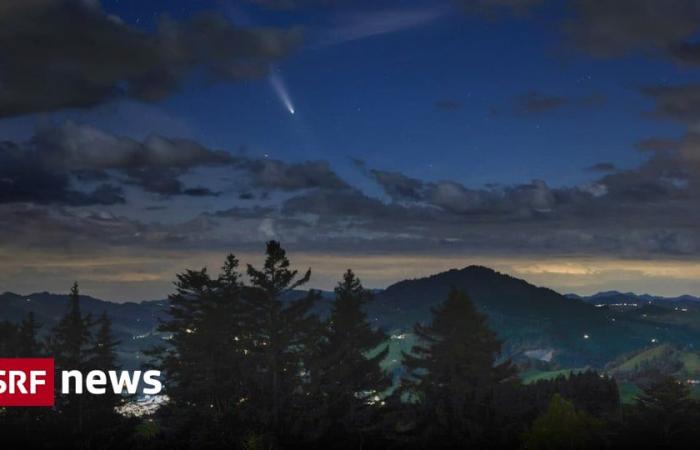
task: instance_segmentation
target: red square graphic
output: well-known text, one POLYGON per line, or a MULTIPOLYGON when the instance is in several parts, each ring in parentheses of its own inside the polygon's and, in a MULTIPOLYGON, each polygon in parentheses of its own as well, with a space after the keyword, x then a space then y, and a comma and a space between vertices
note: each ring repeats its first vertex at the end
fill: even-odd
POLYGON ((0 406, 54 406, 54 358, 0 358, 0 406))

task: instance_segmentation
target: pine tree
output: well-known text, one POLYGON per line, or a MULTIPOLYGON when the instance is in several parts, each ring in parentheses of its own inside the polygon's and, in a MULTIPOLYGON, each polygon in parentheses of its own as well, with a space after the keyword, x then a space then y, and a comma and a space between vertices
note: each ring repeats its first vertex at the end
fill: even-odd
POLYGON ((266 247, 266 258, 263 268, 259 270, 248 264, 247 272, 252 286, 246 290, 245 298, 249 311, 252 347, 258 368, 253 380, 254 391, 251 397, 251 411, 256 412, 262 425, 279 437, 293 433, 291 422, 304 413, 300 406, 300 399, 305 397, 307 378, 311 357, 315 352, 320 340, 320 324, 318 318, 311 313, 319 294, 312 291, 298 300, 287 300, 294 290, 308 282, 311 274, 310 269, 298 279, 298 270, 290 270, 290 262, 280 244, 271 240, 266 247))
POLYGON ((251 343, 247 329, 248 319, 243 310, 240 296, 242 287, 238 270, 238 259, 229 254, 218 278, 212 278, 206 270, 189 270, 177 276, 176 291, 169 299, 169 319, 160 325, 159 330, 170 334, 169 347, 156 349, 152 352, 168 380, 167 391, 171 403, 162 411, 167 417, 166 426, 174 432, 173 439, 186 438, 197 448, 227 444, 233 446, 241 430, 233 424, 243 422, 241 410, 246 406, 245 401, 249 395, 246 382, 253 368, 250 353, 251 343))
MULTIPOLYGON (((97 329, 94 338, 94 342, 90 352, 90 358, 87 364, 90 370, 100 370, 106 372, 110 370, 118 370, 117 357, 116 350, 120 342, 115 340, 112 334, 111 325, 111 321, 104 311, 96 321, 97 329)), ((123 403, 123 398, 119 395, 115 394, 108 389, 106 394, 95 396, 91 406, 93 413, 112 415, 116 407, 123 403)))
POLYGON ((628 408, 625 418, 625 436, 628 441, 623 443, 628 448, 661 448, 676 449, 691 448, 695 446, 700 436, 697 424, 700 419, 700 403, 690 397, 690 389, 688 385, 668 376, 661 376, 643 389, 642 393, 637 398, 635 404, 628 408))
POLYGON ((402 380, 401 393, 409 400, 415 403, 419 433, 423 439, 429 440, 431 447, 450 447, 454 445, 483 445, 494 414, 492 403, 494 391, 498 383, 512 376, 513 372, 508 362, 495 367, 495 357, 500 353, 501 345, 495 335, 487 326, 485 316, 479 313, 464 293, 454 289, 443 304, 433 312, 432 324, 426 325, 416 324, 413 331, 421 341, 413 347, 410 353, 404 353, 403 362, 408 376, 402 380))
POLYGON ((335 301, 332 308, 324 341, 320 345, 317 373, 319 394, 315 396, 318 403, 316 407, 328 427, 327 433, 335 441, 341 440, 350 448, 356 448, 364 439, 364 434, 373 431, 385 391, 391 386, 391 377, 381 368, 381 363, 388 355, 388 345, 382 346, 389 338, 382 330, 373 329, 362 308, 372 299, 371 293, 364 289, 360 281, 351 270, 347 270, 342 280, 335 289, 335 301))
POLYGON ((34 312, 29 312, 26 317, 21 323, 18 331, 19 335, 19 355, 25 357, 36 357, 40 355, 42 350, 42 346, 38 339, 38 331, 41 326, 35 322, 34 312))
POLYGON ((87 367, 86 365, 89 358, 89 344, 92 337, 90 329, 92 325, 92 320, 90 316, 82 314, 80 304, 80 297, 78 283, 76 282, 71 289, 69 296, 69 305, 67 313, 62 318, 54 329, 49 339, 49 345, 51 349, 51 354, 55 357, 57 368, 83 370, 87 367))
MULTIPOLYGON (((131 397, 115 393, 108 385, 104 394, 87 396, 85 404, 87 429, 85 435, 86 446, 90 448, 97 448, 101 449, 112 448, 118 449, 127 446, 132 435, 135 425, 135 420, 124 417, 117 411, 118 407, 126 403, 131 397)), ((111 320, 104 311, 94 324, 97 328, 89 352, 89 358, 86 364, 88 369, 104 371, 119 370, 118 357, 116 351, 120 342, 113 337, 111 320)))
MULTIPOLYGON (((51 355, 55 357, 56 372, 59 373, 63 370, 79 370, 85 375, 89 368, 91 333, 92 320, 90 316, 83 315, 81 310, 79 288, 76 281, 70 291, 68 310, 53 330, 48 341, 48 348, 51 355)), ((58 430, 66 440, 80 443, 76 446, 83 448, 87 446, 86 432, 88 428, 86 424, 88 416, 87 406, 87 396, 78 394, 62 394, 56 396, 56 407, 60 412, 61 424, 57 425, 58 430)), ((61 389, 60 377, 56 383, 57 391, 61 389)))

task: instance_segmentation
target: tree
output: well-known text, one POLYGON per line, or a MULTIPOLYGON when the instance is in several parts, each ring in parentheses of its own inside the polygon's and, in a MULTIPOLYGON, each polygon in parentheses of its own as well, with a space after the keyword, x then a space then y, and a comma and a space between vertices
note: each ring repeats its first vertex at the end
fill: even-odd
POLYGON ((38 331, 41 326, 35 322, 34 312, 29 312, 26 317, 21 323, 18 330, 19 344, 19 355, 25 357, 35 357, 39 356, 42 350, 42 346, 38 339, 38 331))
MULTIPOLYGON (((89 368, 91 333, 92 320, 90 316, 83 316, 80 305, 80 295, 77 281, 72 287, 69 298, 68 310, 53 330, 49 338, 48 347, 55 360, 57 374, 64 370, 78 370, 85 374, 89 368)), ((76 441, 82 440, 85 429, 86 413, 86 396, 77 394, 61 394, 56 397, 57 408, 69 425, 64 430, 71 430, 78 434, 76 441)), ((57 389, 61 389, 59 377, 56 383, 57 389)))
POLYGON ((499 383, 510 378, 514 374, 509 362, 495 366, 495 358, 500 353, 501 345, 495 335, 487 326, 485 317, 478 312, 465 294, 453 289, 444 303, 434 311, 431 325, 415 324, 414 331, 420 341, 410 352, 403 355, 403 362, 407 372, 399 392, 408 400, 414 403, 417 420, 416 432, 422 437, 424 444, 434 447, 451 447, 455 445, 484 445, 493 422, 494 411, 492 403, 494 391, 499 383))
POLYGON ((652 382, 649 386, 645 387, 633 406, 629 408, 625 417, 624 436, 627 440, 626 445, 634 445, 638 447, 680 449, 693 447, 700 438, 700 433, 697 428, 697 423, 700 418, 700 406, 697 401, 690 398, 690 390, 687 385, 667 376, 663 376, 652 382))
MULTIPOLYGON (((85 438, 89 448, 97 448, 101 449, 112 448, 119 449, 127 445, 135 427, 135 419, 124 418, 116 409, 125 403, 130 397, 114 393, 108 386, 104 394, 88 396, 85 406, 87 417, 86 421, 88 426, 85 438)), ((119 370, 116 350, 120 342, 113 337, 111 322, 105 311, 93 324, 97 327, 89 354, 89 358, 86 365, 89 370, 100 370, 106 373, 111 370, 119 370)))
MULTIPOLYGON (((87 365, 90 370, 100 370, 105 372, 118 369, 116 350, 120 342, 113 338, 111 327, 111 321, 105 312, 96 320, 97 330, 94 337, 94 343, 90 350, 90 358, 87 365)), ((115 394, 108 389, 107 393, 91 398, 91 413, 102 416, 106 415, 109 416, 115 414, 115 408, 123 403, 124 400, 121 395, 115 394)))
POLYGON ((243 411, 248 394, 248 381, 254 368, 251 361, 250 351, 251 343, 249 327, 249 317, 243 309, 241 298, 242 286, 237 268, 239 263, 234 255, 229 254, 218 277, 213 279, 206 270, 189 270, 177 275, 176 293, 169 297, 169 319, 160 325, 159 331, 169 333, 169 346, 152 350, 151 354, 157 357, 158 363, 168 380, 167 393, 170 399, 169 404, 161 413, 166 430, 170 431, 172 441, 185 439, 198 448, 216 447, 225 444, 236 445, 241 431, 239 427, 245 420, 243 411))
POLYGON ((79 288, 78 283, 74 282, 69 295, 69 304, 67 313, 62 317, 54 329, 49 339, 49 346, 51 350, 51 354, 55 357, 57 368, 82 370, 86 369, 90 351, 89 346, 92 336, 90 329, 92 325, 92 319, 90 315, 83 315, 81 311, 79 288))
POLYGON ((306 395, 309 368, 312 355, 316 354, 321 335, 320 323, 317 316, 311 313, 318 296, 313 290, 297 299, 290 299, 298 296, 293 291, 308 282, 311 274, 310 268, 299 278, 298 271, 290 269, 290 262, 278 241, 269 241, 266 246, 266 259, 261 269, 248 265, 247 272, 251 286, 245 293, 244 298, 250 319, 251 345, 257 368, 254 377, 250 401, 250 411, 257 414, 259 423, 280 438, 297 432, 295 426, 306 411, 301 406, 306 395))
POLYGON ((534 421, 530 431, 524 435, 525 448, 533 450, 556 450, 560 449, 581 450, 601 447, 601 441, 598 436, 602 423, 584 412, 577 411, 572 403, 557 394, 553 394, 546 411, 534 421))
POLYGON ((363 441, 363 434, 373 429, 376 424, 378 411, 385 392, 392 384, 391 377, 382 369, 381 364, 388 354, 388 346, 380 347, 388 341, 388 336, 380 330, 373 329, 363 310, 364 305, 371 300, 372 296, 370 292, 364 289, 360 281, 351 270, 347 270, 342 280, 335 289, 335 298, 324 339, 319 348, 319 356, 316 375, 319 392, 315 398, 317 402, 316 407, 328 427, 328 434, 336 441, 344 441, 348 447, 353 448, 363 441))

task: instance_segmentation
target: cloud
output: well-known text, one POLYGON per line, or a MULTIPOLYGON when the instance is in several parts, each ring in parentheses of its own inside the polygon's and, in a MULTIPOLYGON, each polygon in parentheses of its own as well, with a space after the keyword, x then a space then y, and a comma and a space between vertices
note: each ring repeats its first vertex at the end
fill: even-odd
POLYGON ((0 202, 30 202, 40 204, 84 205, 125 203, 122 188, 114 185, 122 183, 139 187, 145 191, 165 196, 178 195, 201 196, 218 194, 204 187, 185 187, 179 178, 194 168, 230 165, 234 160, 227 152, 208 149, 193 141, 182 139, 171 139, 154 135, 140 141, 109 134, 89 126, 68 123, 40 131, 28 142, 21 144, 6 142, 0 146, 0 182, 4 188, 0 198, 0 202), (90 190, 89 184, 108 181, 90 190))
POLYGON ((640 151, 645 152, 667 152, 677 150, 679 146, 679 142, 674 139, 662 138, 658 138, 654 137, 641 140, 636 144, 636 148, 640 151))
POLYGON ((234 155, 222 150, 211 149, 193 140, 152 135, 140 140, 114 135, 90 126, 68 122, 62 125, 40 130, 27 142, 19 144, 8 142, 0 144, 0 182, 6 188, 0 196, 0 202, 25 202, 79 205, 125 203, 121 185, 132 186, 164 198, 183 195, 195 197, 218 196, 222 193, 205 186, 187 186, 182 180, 183 176, 198 171, 221 168, 236 175, 236 189, 242 198, 251 197, 254 192, 264 196, 273 191, 290 192, 314 188, 331 190, 344 189, 350 187, 330 167, 326 161, 285 162, 266 158, 259 159, 234 155), (104 183, 91 190, 87 189, 97 183, 104 183))
POLYGON ((688 123, 693 123, 700 120, 700 84, 684 84, 686 85, 658 86, 653 86, 642 88, 642 93, 654 99, 656 103, 655 110, 651 113, 657 117, 670 119, 688 123))
POLYGON ((193 69, 200 70, 211 79, 230 81, 265 76, 271 63, 286 56, 301 43, 301 29, 238 28, 219 16, 212 14, 201 14, 186 22, 178 22, 162 17, 155 32, 141 31, 126 24, 117 17, 105 13, 97 0, 31 0, 0 8, 0 55, 4 68, 0 75, 0 117, 55 110, 68 107, 90 107, 121 96, 148 102, 159 100, 178 90, 193 69))
POLYGON ((609 163, 600 163, 597 178, 578 186, 553 186, 541 179, 526 183, 472 188, 454 180, 423 180, 400 173, 363 167, 364 172, 381 187, 385 195, 381 198, 362 191, 340 180, 326 162, 288 163, 274 161, 269 173, 264 167, 271 161, 235 158, 230 170, 240 171, 246 180, 244 184, 258 191, 275 190, 285 193, 251 205, 237 198, 236 193, 224 192, 219 202, 231 202, 230 207, 205 213, 197 213, 189 221, 180 217, 168 223, 144 223, 136 219, 119 216, 97 207, 66 208, 68 201, 0 204, 0 212, 6 220, 0 226, 0 237, 31 248, 67 244, 76 249, 105 246, 169 249, 195 249, 248 248, 274 236, 297 248, 313 251, 336 252, 406 252, 440 254, 510 255, 518 253, 551 257, 569 255, 626 258, 693 258, 700 254, 700 232, 695 225, 700 219, 697 205, 700 201, 700 136, 689 134, 679 140, 677 150, 650 153, 646 161, 635 168, 611 170, 609 163), (249 168, 250 161, 258 161, 263 168, 249 168))
POLYGON ((103 184, 87 192, 76 188, 73 184, 70 176, 65 172, 52 170, 35 154, 29 152, 15 144, 5 142, 0 144, 0 203, 23 202, 30 202, 38 204, 47 204, 58 203, 75 206, 96 204, 107 205, 125 202, 121 188, 108 184, 103 184))
POLYGON ((259 159, 239 158, 235 166, 245 172, 250 178, 251 187, 266 190, 292 191, 311 188, 342 189, 348 186, 330 167, 326 161, 311 161, 296 163, 288 163, 272 159, 259 159))
POLYGON ((450 13, 448 8, 431 6, 432 7, 421 7, 364 11, 355 13, 345 13, 338 15, 332 27, 320 30, 315 38, 316 46, 322 47, 336 45, 382 35, 398 32, 428 24, 450 13))
POLYGON ((576 44, 586 51, 596 56, 611 57, 621 56, 634 51, 654 51, 668 53, 693 36, 700 28, 700 4, 694 0, 623 0, 609 1, 587 0, 573 0, 574 17, 566 23, 566 29, 576 44))
POLYGON ((215 166, 229 164, 235 160, 225 151, 209 149, 198 143, 188 139, 168 138, 156 135, 150 135, 142 141, 110 134, 93 127, 68 122, 62 125, 39 131, 30 142, 30 146, 36 151, 39 158, 53 166, 73 170, 131 170, 155 168, 184 169, 200 166, 215 166))
POLYGON ((536 180, 528 184, 488 189, 470 189, 457 182, 449 181, 428 182, 408 177, 400 173, 377 170, 372 170, 368 173, 384 190, 387 195, 397 202, 412 202, 419 203, 425 206, 434 207, 450 213, 464 215, 483 215, 526 216, 550 211, 554 200, 554 194, 544 181, 536 180))

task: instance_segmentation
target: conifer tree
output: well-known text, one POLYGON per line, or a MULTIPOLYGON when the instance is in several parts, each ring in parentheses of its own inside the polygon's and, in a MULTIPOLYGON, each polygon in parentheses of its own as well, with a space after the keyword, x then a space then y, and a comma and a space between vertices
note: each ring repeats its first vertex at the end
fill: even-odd
POLYGON ((403 362, 408 375, 402 382, 401 393, 416 405, 417 430, 421 437, 429 441, 431 447, 451 447, 455 445, 483 445, 494 413, 492 403, 493 393, 498 383, 513 375, 509 362, 495 367, 495 358, 500 353, 501 345, 495 334, 487 326, 485 316, 478 312, 465 294, 453 289, 444 303, 433 312, 432 322, 428 325, 415 324, 414 331, 420 340, 410 352, 403 355, 403 362))
MULTIPOLYGON (((88 448, 95 448, 104 449, 109 448, 120 449, 127 445, 132 436, 135 425, 135 419, 122 416, 116 409, 134 397, 113 393, 108 379, 105 394, 87 396, 85 405, 87 429, 85 438, 88 448)), ((88 370, 98 370, 106 372, 119 369, 117 350, 119 343, 114 337, 112 330, 112 322, 104 311, 95 322, 96 329, 90 350, 87 365, 88 370)))
POLYGON ((83 370, 87 367, 87 362, 89 358, 89 345, 92 337, 90 329, 92 325, 92 318, 88 315, 83 315, 80 306, 80 297, 78 283, 76 282, 72 287, 69 296, 69 300, 68 311, 60 320, 54 329, 49 340, 49 345, 51 349, 51 354, 56 358, 56 365, 60 368, 83 370))
POLYGON ((347 270, 342 280, 335 289, 335 301, 332 308, 324 341, 319 346, 319 356, 317 372, 319 395, 316 396, 316 407, 328 427, 327 434, 336 441, 341 440, 350 448, 356 448, 364 439, 364 435, 374 431, 385 390, 391 386, 391 377, 381 368, 381 363, 388 355, 388 345, 382 346, 389 338, 383 331, 372 328, 362 308, 372 299, 371 293, 364 289, 360 281, 351 270, 347 270))
POLYGON ((660 448, 677 449, 692 448, 696 445, 700 435, 697 424, 700 419, 700 404, 690 396, 690 389, 688 385, 669 376, 661 376, 650 383, 637 398, 635 403, 630 407, 625 415, 624 448, 660 448))
POLYGON ((252 287, 246 290, 245 298, 249 312, 252 347, 258 369, 254 376, 254 390, 251 397, 251 411, 256 412, 262 425, 279 437, 293 432, 290 423, 302 414, 300 399, 304 398, 311 358, 320 342, 320 324, 318 318, 311 313, 319 294, 312 291, 299 299, 293 300, 294 290, 309 282, 311 273, 309 268, 302 277, 298 277, 298 270, 290 270, 290 263, 285 251, 277 241, 268 241, 266 248, 266 257, 263 268, 257 269, 248 264, 247 272, 252 287))
POLYGON ((206 269, 198 270, 189 270, 177 275, 176 293, 169 297, 169 319, 160 325, 159 330, 168 333, 170 346, 153 350, 151 354, 157 357, 159 364, 168 380, 167 393, 171 402, 163 412, 169 419, 166 424, 175 434, 174 440, 180 432, 195 446, 204 448, 225 443, 233 446, 240 430, 233 424, 240 424, 248 395, 246 380, 253 367, 249 365, 251 344, 247 327, 248 319, 243 310, 240 296, 242 287, 238 270, 238 259, 229 254, 218 278, 212 278, 206 269))
POLYGON ((25 357, 35 357, 41 355, 42 346, 38 339, 38 332, 40 325, 35 320, 34 313, 30 311, 21 323, 18 330, 19 336, 19 355, 25 357))
MULTIPOLYGON (((119 342, 113 336, 111 328, 111 321, 104 311, 96 321, 97 329, 94 338, 94 342, 90 352, 90 358, 87 365, 90 370, 100 370, 106 372, 110 370, 118 370, 117 356, 116 352, 119 342)), ((94 397, 91 407, 93 413, 104 415, 109 415, 113 414, 116 407, 123 403, 123 398, 119 395, 115 394, 108 389, 105 394, 94 397)))
MULTIPOLYGON (((48 348, 51 355, 55 357, 56 372, 59 373, 63 370, 77 370, 85 374, 89 369, 92 318, 88 315, 83 315, 80 306, 80 297, 78 283, 75 282, 70 292, 68 309, 66 313, 52 331, 48 341, 48 348)), ((72 440, 84 448, 88 445, 86 436, 88 412, 88 404, 86 395, 74 394, 62 394, 56 396, 56 407, 60 414, 60 423, 57 430, 68 441, 72 440)), ((57 390, 61 389, 61 379, 59 378, 56 383, 57 390)))

